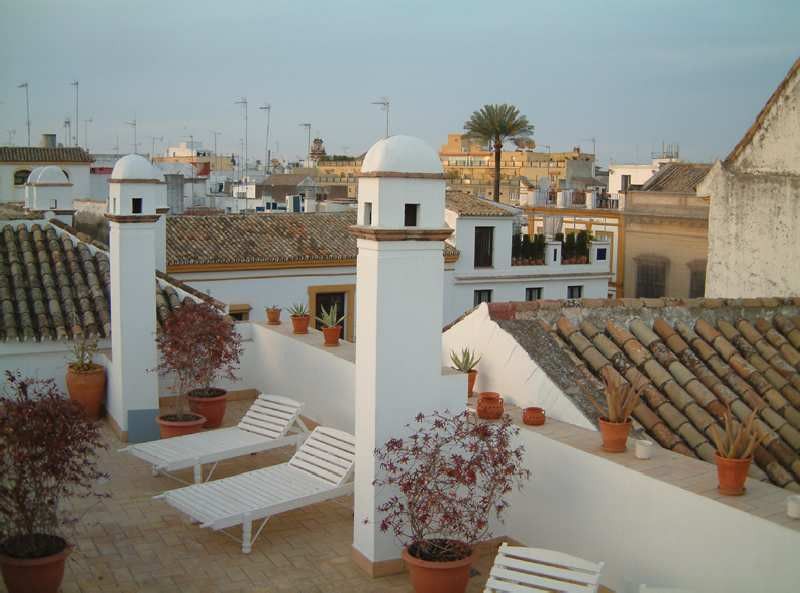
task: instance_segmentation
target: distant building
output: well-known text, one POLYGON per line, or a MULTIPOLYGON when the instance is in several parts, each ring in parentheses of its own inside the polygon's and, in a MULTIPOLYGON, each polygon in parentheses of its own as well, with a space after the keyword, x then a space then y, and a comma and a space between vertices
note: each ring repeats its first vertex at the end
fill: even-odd
POLYGON ((153 164, 166 163, 184 163, 192 165, 195 169, 197 177, 208 177, 212 171, 219 172, 232 172, 234 168, 233 158, 229 156, 216 154, 212 151, 204 148, 200 141, 181 142, 178 146, 171 146, 166 149, 163 155, 152 155, 153 164))
POLYGON ((670 163, 679 162, 679 147, 675 145, 665 145, 660 153, 653 153, 651 162, 647 164, 611 164, 606 174, 608 193, 614 196, 625 193, 630 188, 643 185, 663 166, 670 163))
POLYGON ((800 234, 800 59, 798 59, 758 115, 754 123, 724 161, 717 161, 699 189, 710 196, 709 251, 707 297, 747 297, 800 295, 800 250, 797 245, 800 234))
POLYGON ((25 186, 31 173, 35 168, 50 165, 59 167, 71 185, 72 199, 81 199, 90 196, 90 170, 93 158, 81 147, 55 147, 55 138, 51 135, 44 135, 43 143, 48 145, 37 147, 18 147, 4 146, 0 147, 0 202, 25 202, 25 186))
MULTIPOLYGON (((583 189, 598 182, 594 178, 594 155, 581 152, 579 146, 568 152, 537 152, 531 149, 523 149, 501 152, 501 201, 509 203, 519 203, 520 179, 525 178, 535 183, 542 178, 547 178, 552 188, 583 189)), ((439 156, 443 165, 449 188, 464 191, 479 196, 493 199, 494 154, 474 142, 468 141, 463 134, 448 134, 448 142, 440 148, 439 156)))

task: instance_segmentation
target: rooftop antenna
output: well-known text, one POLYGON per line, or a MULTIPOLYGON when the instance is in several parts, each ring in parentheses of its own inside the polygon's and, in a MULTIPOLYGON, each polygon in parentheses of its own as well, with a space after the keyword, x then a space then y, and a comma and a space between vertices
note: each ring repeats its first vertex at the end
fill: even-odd
POLYGON ((270 174, 271 158, 269 147, 270 129, 271 109, 271 105, 265 101, 264 105, 260 106, 258 110, 262 110, 266 112, 266 131, 265 154, 265 170, 266 174, 270 174))
POLYGON ((248 145, 248 115, 247 110, 248 102, 246 97, 243 96, 234 103, 242 106, 243 128, 244 132, 243 147, 243 165, 244 177, 247 173, 248 145))
POLYGON ((8 142, 9 146, 14 146, 14 138, 16 133, 16 129, 8 129, 8 138, 9 138, 8 142))
POLYGON ((72 138, 71 131, 71 123, 70 116, 66 114, 64 121, 64 126, 67 146, 69 142, 70 137, 71 138, 72 138))
POLYGON ((388 138, 389 136, 389 119, 390 105, 390 101, 389 97, 384 96, 378 100, 371 103, 372 104, 381 106, 381 110, 386 113, 385 132, 385 137, 388 138))
POLYGON ((307 153, 306 166, 308 166, 310 162, 311 138, 311 123, 300 123, 299 126, 306 128, 307 134, 307 153))
POLYGON ((131 126, 133 130, 133 134, 134 138, 133 143, 133 148, 134 154, 138 154, 137 128, 137 123, 135 115, 133 121, 126 121, 125 124, 131 126))
POLYGON ((212 130, 210 132, 212 135, 213 141, 214 151, 215 157, 217 154, 217 139, 220 134, 221 136, 221 132, 212 130))
POLYGON ((17 88, 25 88, 26 104, 26 115, 27 137, 27 146, 31 146, 31 135, 30 131, 31 127, 30 115, 29 100, 29 85, 28 81, 23 83, 19 84, 17 88))
POLYGON ((88 134, 88 125, 89 123, 93 123, 93 118, 89 117, 91 118, 86 119, 83 121, 84 125, 84 142, 86 150, 89 151, 88 134))
POLYGON ((69 84, 75 88, 75 120, 75 132, 74 141, 76 148, 79 144, 79 113, 78 109, 79 103, 79 81, 75 80, 69 84))
POLYGON ((117 155, 119 154, 119 149, 120 151, 119 144, 119 136, 117 133, 116 138, 116 142, 114 146, 113 147, 114 154, 117 155))
POLYGON ((152 159, 155 153, 155 145, 158 140, 158 142, 162 142, 164 141, 164 137, 162 136, 158 137, 154 136, 151 136, 151 155, 150 153, 151 159, 152 159))

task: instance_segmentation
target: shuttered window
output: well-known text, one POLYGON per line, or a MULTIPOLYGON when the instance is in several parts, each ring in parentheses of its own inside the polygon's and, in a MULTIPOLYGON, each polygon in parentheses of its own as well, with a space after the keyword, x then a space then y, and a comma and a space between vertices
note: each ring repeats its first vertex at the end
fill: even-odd
POLYGON ((494 227, 475 227, 475 233, 474 256, 474 267, 477 268, 491 267, 493 258, 493 233, 494 227))

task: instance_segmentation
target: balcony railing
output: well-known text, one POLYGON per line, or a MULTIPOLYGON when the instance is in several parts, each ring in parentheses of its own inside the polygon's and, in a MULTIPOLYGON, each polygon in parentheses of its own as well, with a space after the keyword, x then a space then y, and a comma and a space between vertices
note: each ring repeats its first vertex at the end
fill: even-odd
POLYGON ((590 264, 590 242, 592 238, 585 230, 577 233, 569 233, 565 236, 561 233, 556 234, 552 242, 548 242, 542 234, 535 234, 530 238, 526 235, 513 235, 512 240, 512 266, 546 265, 548 263, 556 263, 548 261, 548 248, 553 242, 560 243, 558 264, 565 265, 590 264))

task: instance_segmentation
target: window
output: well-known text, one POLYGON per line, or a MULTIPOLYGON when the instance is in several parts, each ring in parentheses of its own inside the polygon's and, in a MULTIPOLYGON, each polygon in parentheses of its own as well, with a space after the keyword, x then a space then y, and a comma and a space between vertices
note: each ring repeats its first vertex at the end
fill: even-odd
POLYGON ((663 258, 642 258, 637 260, 636 297, 651 298, 656 298, 665 296, 667 260, 663 258))
POLYGON ((607 257, 607 248, 598 248, 597 251, 596 260, 599 261, 606 261, 607 257))
POLYGON ((363 226, 372 226, 372 202, 365 202, 363 206, 363 226))
POLYGON ((492 290, 476 290, 475 289, 473 303, 475 307, 482 303, 490 303, 492 295, 492 290))
POLYGON ((236 321, 248 321, 251 308, 251 306, 246 304, 230 304, 229 307, 229 316, 236 321))
POLYGON ((530 301, 541 300, 542 298, 543 289, 540 287, 530 287, 525 289, 525 300, 530 301))
POLYGON ((706 268, 706 260, 696 260, 689 262, 688 266, 690 270, 690 275, 689 298, 699 298, 705 296, 706 268))
MULTIPOLYGON (((337 308, 337 316, 345 318, 340 325, 342 327, 341 338, 350 341, 354 341, 354 317, 352 309, 355 299, 355 285, 321 285, 308 287, 308 297, 309 309, 312 316, 317 317, 321 316, 323 306, 327 312, 334 304, 337 308)), ((321 330, 322 324, 316 318, 313 327, 321 330)))
POLYGON ((631 179, 631 175, 622 175, 621 178, 621 186, 620 191, 623 192, 627 192, 628 188, 629 188, 631 179))
POLYGON ((62 168, 63 169, 61 169, 68 181, 70 178, 70 176, 67 170, 62 168))
POLYGON ((15 171, 14 176, 14 186, 20 186, 26 184, 27 180, 30 175, 31 171, 26 169, 15 171))
POLYGON ((475 227, 474 260, 474 267, 479 268, 492 267, 493 257, 493 233, 494 227, 475 227))
POLYGON ((131 210, 133 214, 142 214, 142 198, 132 198, 131 203, 131 210))
POLYGON ((582 298, 582 285, 575 286, 568 286, 567 291, 567 299, 577 299, 582 298))
POLYGON ((51 201, 50 199, 50 209, 56 209, 57 207, 57 201, 56 199, 52 199, 51 201))
POLYGON ((412 227, 418 225, 418 216, 419 204, 405 204, 404 223, 405 227, 412 227))

